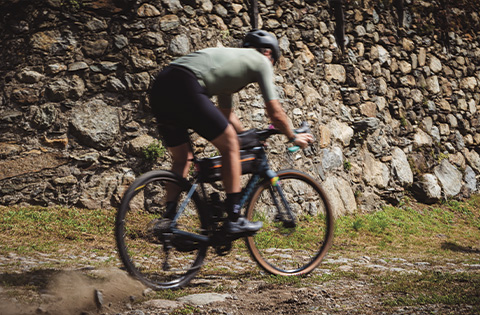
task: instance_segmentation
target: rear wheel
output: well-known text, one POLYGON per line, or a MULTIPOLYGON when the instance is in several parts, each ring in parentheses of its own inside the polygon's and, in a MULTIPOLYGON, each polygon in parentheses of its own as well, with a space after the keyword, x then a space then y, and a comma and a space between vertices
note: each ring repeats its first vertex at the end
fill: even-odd
MULTIPOLYGON (((174 237, 169 231, 169 224, 163 224, 163 228, 159 229, 157 224, 161 219, 165 211, 166 187, 179 192, 178 205, 182 203, 191 187, 187 181, 168 171, 151 171, 139 177, 128 189, 123 198, 117 214, 115 234, 119 255, 128 272, 147 286, 157 290, 177 288, 185 285, 194 277, 199 270, 206 254, 206 245, 174 237)), ((178 221, 178 229, 199 234, 203 231, 200 221, 200 204, 197 193, 194 193, 178 221)))
POLYGON ((307 274, 316 268, 325 256, 332 244, 334 228, 334 219, 331 206, 323 189, 315 180, 308 175, 295 170, 285 170, 278 173, 280 186, 295 218, 295 226, 290 225, 286 216, 280 216, 278 207, 283 207, 283 203, 275 186, 269 181, 265 181, 258 186, 254 192, 246 214, 247 218, 252 221, 263 221, 263 228, 254 235, 247 238, 246 242, 251 255, 264 270, 275 275, 296 275, 307 274))

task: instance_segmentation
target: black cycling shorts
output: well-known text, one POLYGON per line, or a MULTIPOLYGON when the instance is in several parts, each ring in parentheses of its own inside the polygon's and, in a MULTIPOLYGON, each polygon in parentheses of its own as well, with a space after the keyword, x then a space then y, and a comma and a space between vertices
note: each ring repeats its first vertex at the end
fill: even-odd
POLYGON ((227 127, 229 123, 225 116, 220 111, 212 102, 206 92, 205 88, 201 86, 194 74, 185 68, 174 66, 167 66, 156 78, 151 91, 150 98, 150 105, 153 113, 157 119, 159 131, 167 147, 173 147, 189 142, 188 129, 192 129, 207 140, 211 141, 221 135, 227 127))

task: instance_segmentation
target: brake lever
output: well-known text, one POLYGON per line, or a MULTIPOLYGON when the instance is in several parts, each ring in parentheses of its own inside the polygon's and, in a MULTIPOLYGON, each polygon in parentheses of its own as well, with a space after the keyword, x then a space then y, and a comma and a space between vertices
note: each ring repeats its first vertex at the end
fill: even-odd
POLYGON ((310 126, 307 121, 303 121, 300 127, 296 129, 294 129, 294 133, 298 134, 299 133, 311 133, 310 126))

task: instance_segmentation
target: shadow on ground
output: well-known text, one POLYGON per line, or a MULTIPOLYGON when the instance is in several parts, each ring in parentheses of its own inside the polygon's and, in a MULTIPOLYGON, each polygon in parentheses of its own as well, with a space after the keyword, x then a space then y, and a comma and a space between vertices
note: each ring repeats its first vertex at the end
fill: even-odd
POLYGON ((448 250, 456 252, 471 253, 476 254, 480 254, 480 249, 477 249, 472 247, 468 247, 456 244, 457 243, 447 242, 443 242, 441 246, 442 249, 448 250))

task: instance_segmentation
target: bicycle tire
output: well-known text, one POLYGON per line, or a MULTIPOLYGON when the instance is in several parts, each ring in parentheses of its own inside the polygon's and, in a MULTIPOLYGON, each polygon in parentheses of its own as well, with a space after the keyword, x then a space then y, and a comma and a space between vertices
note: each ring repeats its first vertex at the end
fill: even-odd
MULTIPOLYGON (((189 182, 168 171, 150 171, 141 176, 132 183, 124 195, 116 217, 115 230, 116 243, 120 258, 129 274, 147 286, 156 290, 180 288, 190 282, 198 272, 203 263, 207 249, 207 244, 196 244, 193 250, 178 249, 174 246, 168 246, 169 250, 165 251, 164 241, 153 234, 151 225, 154 220, 161 218, 165 208, 165 185, 179 189, 179 206, 191 186, 189 182)), ((196 191, 178 221, 180 229, 197 233, 201 230, 200 216, 200 200, 196 191)))
MULTIPOLYGON (((296 227, 285 227, 281 221, 275 220, 275 215, 278 211, 272 199, 269 187, 274 188, 269 180, 265 180, 256 187, 246 211, 246 217, 252 221, 263 221, 263 228, 252 236, 246 237, 246 244, 251 255, 261 268, 274 275, 293 276, 307 274, 313 271, 322 261, 332 244, 334 231, 334 218, 331 205, 325 192, 318 182, 308 175, 296 170, 283 170, 278 173, 280 185, 296 219, 296 227)), ((277 196, 277 201, 281 203, 281 199, 277 196)))

